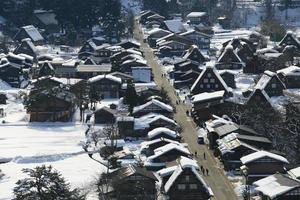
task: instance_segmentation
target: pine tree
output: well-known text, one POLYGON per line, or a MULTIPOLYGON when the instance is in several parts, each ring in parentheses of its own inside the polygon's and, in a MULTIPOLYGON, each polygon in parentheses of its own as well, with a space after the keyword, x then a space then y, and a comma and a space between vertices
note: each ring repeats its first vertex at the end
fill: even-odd
POLYGON ((138 98, 135 88, 135 87, 131 80, 130 82, 127 83, 127 87, 124 98, 124 103, 128 104, 129 106, 129 112, 132 113, 133 109, 137 104, 138 102, 138 98))
POLYGON ((39 200, 82 200, 86 198, 79 193, 78 189, 70 190, 70 184, 66 182, 60 173, 55 170, 50 166, 41 165, 43 166, 37 167, 33 169, 23 169, 22 171, 30 177, 19 180, 16 184, 18 185, 13 189, 14 195, 13 200, 28 200, 32 199, 39 200))

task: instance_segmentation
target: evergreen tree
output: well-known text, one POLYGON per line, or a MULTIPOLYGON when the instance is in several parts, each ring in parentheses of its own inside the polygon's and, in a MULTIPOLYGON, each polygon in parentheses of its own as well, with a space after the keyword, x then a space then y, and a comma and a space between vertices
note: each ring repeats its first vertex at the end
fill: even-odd
POLYGON ((43 165, 34 169, 23 169, 22 171, 30 177, 18 181, 16 186, 13 191, 14 193, 14 200, 28 200, 32 199, 39 200, 81 200, 85 199, 84 196, 79 193, 78 189, 71 190, 68 182, 67 184, 65 180, 61 174, 54 170, 51 166, 47 166, 43 165))
POLYGON ((130 82, 127 83, 127 87, 124 98, 124 103, 128 104, 129 106, 129 112, 132 113, 133 109, 137 104, 138 102, 138 98, 135 88, 135 87, 131 80, 130 82))

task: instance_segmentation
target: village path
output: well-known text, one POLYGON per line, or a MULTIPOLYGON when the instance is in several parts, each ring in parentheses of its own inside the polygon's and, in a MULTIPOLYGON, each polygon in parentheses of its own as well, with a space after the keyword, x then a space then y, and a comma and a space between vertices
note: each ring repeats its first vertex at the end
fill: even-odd
POLYGON ((197 142, 197 135, 196 126, 193 121, 186 113, 189 108, 184 104, 175 105, 178 98, 175 91, 173 87, 166 78, 167 77, 162 77, 162 72, 160 66, 155 57, 151 48, 143 40, 143 34, 140 25, 135 21, 134 37, 141 43, 141 50, 143 51, 145 59, 147 60, 148 64, 152 69, 154 77, 154 80, 158 86, 163 87, 167 92, 172 102, 176 107, 176 113, 174 114, 174 118, 178 124, 182 127, 182 135, 184 142, 188 144, 190 150, 193 154, 196 150, 199 156, 195 157, 200 167, 202 165, 205 169, 209 169, 209 176, 203 176, 206 182, 212 190, 214 194, 213 200, 239 200, 233 189, 232 185, 224 174, 223 170, 220 166, 218 162, 213 155, 208 149, 206 145, 199 145, 197 142), (206 159, 203 158, 204 151, 206 155, 206 159))

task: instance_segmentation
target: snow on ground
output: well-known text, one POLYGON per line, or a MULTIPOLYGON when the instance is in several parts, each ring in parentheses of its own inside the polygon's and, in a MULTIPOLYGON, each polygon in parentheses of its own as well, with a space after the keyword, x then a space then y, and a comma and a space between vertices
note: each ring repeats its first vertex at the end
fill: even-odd
POLYGON ((0 145, 1 147, 0 158, 12 158, 10 162, 4 164, 0 164, 0 168, 5 175, 5 179, 0 184, 0 200, 7 200, 12 198, 12 190, 17 180, 25 177, 21 170, 24 168, 33 168, 42 164, 51 165, 62 174, 71 185, 73 187, 89 187, 88 185, 95 180, 96 176, 102 172, 105 168, 105 167, 90 159, 87 154, 85 154, 80 144, 86 139, 84 133, 86 129, 86 125, 75 125, 72 123, 35 123, 31 125, 8 126, 10 125, 0 126, 0 145))

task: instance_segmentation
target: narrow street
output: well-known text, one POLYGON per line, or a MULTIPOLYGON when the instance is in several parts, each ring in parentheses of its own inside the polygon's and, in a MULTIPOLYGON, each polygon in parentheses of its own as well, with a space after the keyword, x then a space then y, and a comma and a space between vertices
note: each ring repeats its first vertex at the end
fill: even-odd
POLYGON ((188 144, 191 153, 197 151, 198 155, 195 159, 198 161, 199 166, 203 166, 204 168, 209 170, 209 176, 204 176, 204 178, 207 183, 211 188, 214 194, 215 195, 213 199, 220 200, 239 200, 233 189, 231 184, 220 167, 218 163, 210 151, 208 150, 206 145, 198 145, 197 140, 196 128, 192 119, 186 113, 188 107, 184 104, 175 105, 178 98, 172 85, 168 81, 165 77, 162 77, 162 72, 160 66, 157 61, 153 53, 151 48, 149 48, 148 44, 143 41, 143 36, 140 25, 136 23, 134 33, 135 38, 141 43, 141 49, 144 53, 144 56, 152 70, 156 84, 164 88, 167 92, 172 102, 176 107, 176 113, 174 114, 174 118, 177 122, 183 129, 182 135, 184 142, 188 144), (203 158, 204 151, 206 155, 206 159, 203 158))

